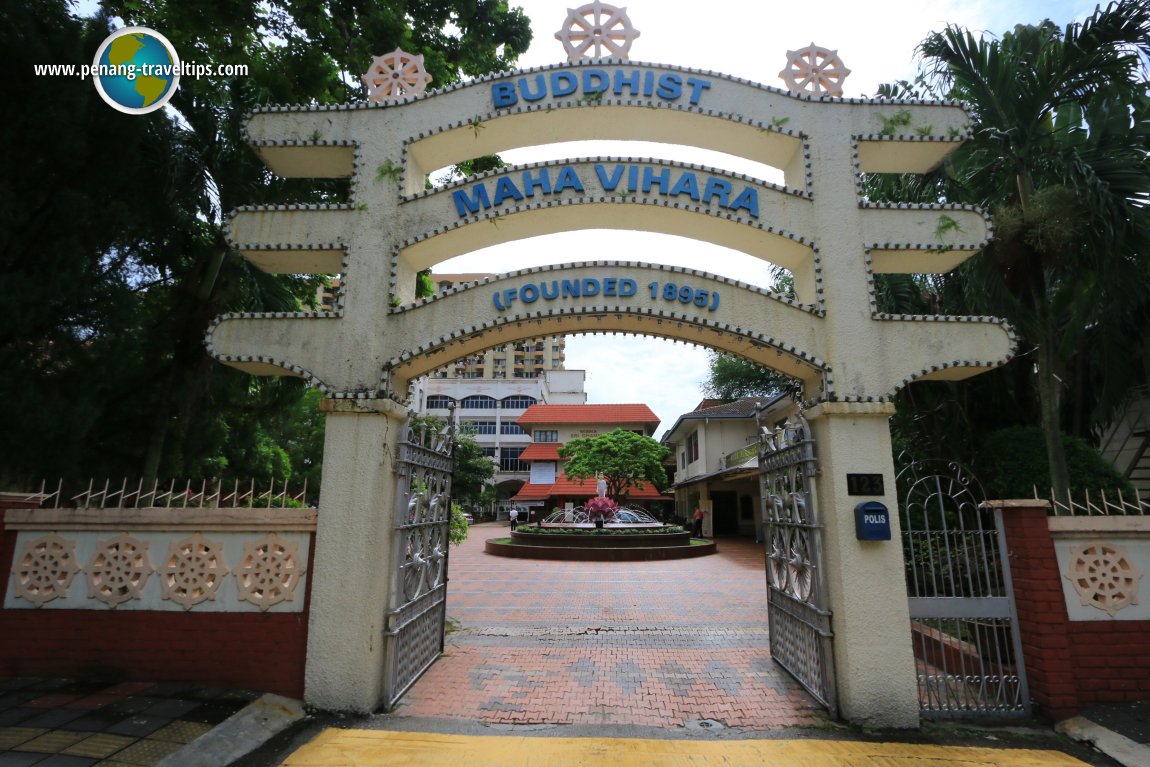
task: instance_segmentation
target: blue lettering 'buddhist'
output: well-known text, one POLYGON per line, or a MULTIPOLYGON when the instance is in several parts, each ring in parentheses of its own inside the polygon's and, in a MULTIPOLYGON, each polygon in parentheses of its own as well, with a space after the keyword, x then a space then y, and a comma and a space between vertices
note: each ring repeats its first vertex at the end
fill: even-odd
POLYGON ((681 101, 685 96, 690 105, 698 105, 704 91, 711 89, 711 81, 693 76, 686 76, 677 72, 659 72, 650 70, 585 68, 552 72, 548 75, 539 73, 492 84, 492 102, 496 109, 512 107, 522 101, 528 103, 542 101, 549 96, 554 99, 580 94, 580 98, 597 99, 609 93, 615 97, 655 99, 670 102, 681 101))
MULTIPOLYGON (((617 164, 613 165, 595 164, 592 183, 596 182, 603 192, 632 196, 640 195, 674 198, 683 197, 705 205, 715 205, 732 212, 742 211, 750 218, 759 218, 758 189, 748 185, 737 191, 731 180, 713 176, 700 176, 694 171, 659 165, 617 164)), ((451 192, 458 217, 474 216, 493 207, 509 207, 538 196, 558 194, 568 191, 585 194, 586 188, 575 166, 566 165, 555 168, 539 168, 500 176, 496 179, 478 182, 451 192)))

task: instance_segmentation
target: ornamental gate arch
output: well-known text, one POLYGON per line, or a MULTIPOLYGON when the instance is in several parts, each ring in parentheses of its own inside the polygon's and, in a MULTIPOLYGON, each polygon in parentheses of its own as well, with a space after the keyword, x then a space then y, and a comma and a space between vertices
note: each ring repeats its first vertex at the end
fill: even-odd
POLYGON ((269 272, 341 274, 339 303, 332 312, 224 315, 207 332, 207 349, 217 360, 256 375, 299 375, 325 391, 328 416, 306 676, 306 701, 327 708, 373 711, 385 699, 381 667, 387 594, 394 592, 394 532, 384 511, 397 505, 394 469, 411 379, 452 360, 501 343, 548 334, 619 331, 675 338, 727 351, 801 379, 811 431, 819 446, 821 472, 814 480, 823 512, 826 589, 833 621, 838 706, 848 720, 878 726, 914 726, 919 716, 896 517, 893 544, 856 540, 848 472, 883 476, 886 489, 866 498, 897 508, 888 426, 893 393, 913 380, 965 378, 1008 361, 1015 341, 1008 326, 991 318, 885 315, 876 310, 873 279, 875 273, 944 273, 974 253, 991 235, 984 213, 961 205, 871 204, 860 195, 859 173, 924 172, 938 163, 965 138, 966 114, 957 103, 848 99, 798 95, 711 72, 609 59, 507 73, 392 103, 262 108, 247 121, 247 139, 276 174, 298 177, 351 177, 350 201, 342 205, 245 207, 232 217, 228 239, 245 258, 269 272), (416 272, 462 252, 528 237, 587 228, 624 228, 681 235, 733 248, 782 265, 795 275, 796 301, 717 275, 632 261, 594 261, 518 271, 417 302, 413 296, 416 272), (582 139, 637 139, 712 149, 783 169, 784 186, 695 165, 631 158, 588 158, 510 167, 425 192, 426 173, 477 156, 523 147, 582 139))

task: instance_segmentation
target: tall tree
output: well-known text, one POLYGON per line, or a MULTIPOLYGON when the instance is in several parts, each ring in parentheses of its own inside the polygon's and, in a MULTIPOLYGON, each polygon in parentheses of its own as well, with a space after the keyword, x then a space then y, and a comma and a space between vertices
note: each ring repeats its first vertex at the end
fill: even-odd
POLYGON ((105 0, 103 7, 126 22, 160 29, 183 55, 202 64, 248 64, 248 77, 184 79, 171 105, 186 128, 184 161, 198 180, 190 189, 197 200, 196 216, 205 228, 197 248, 183 250, 169 277, 175 305, 164 334, 172 343, 144 466, 146 476, 159 471, 166 453, 169 467, 180 464, 188 434, 218 368, 202 351, 202 335, 212 317, 226 310, 271 311, 293 308, 315 292, 316 281, 263 275, 230 250, 223 235, 224 216, 237 205, 272 201, 324 202, 345 200, 347 183, 274 180, 242 139, 242 121, 251 108, 264 103, 330 103, 363 99, 359 78, 375 56, 399 47, 424 55, 426 67, 439 86, 508 66, 529 44, 530 32, 525 15, 500 0, 453 0, 431 4, 372 0, 344 0, 319 4, 305 0, 225 0, 207 14, 202 7, 171 0, 105 0))
POLYGON ((559 451, 559 456, 565 460, 564 471, 567 477, 574 479, 591 479, 602 476, 606 483, 608 496, 617 499, 625 499, 629 490, 648 482, 661 489, 667 484, 666 472, 662 464, 670 454, 670 450, 652 438, 623 429, 616 429, 611 432, 593 437, 571 439, 559 451))
POLYGON ((501 0, 449 0, 433 3, 347 1, 317 4, 306 0, 221 0, 208 5, 160 0, 105 0, 90 20, 73 17, 65 0, 31 0, 0 8, 0 54, 22 73, 34 63, 88 62, 116 18, 163 32, 186 63, 247 65, 248 75, 217 78, 184 77, 168 108, 143 117, 123 115, 104 105, 88 81, 20 76, 7 96, 12 117, 0 129, 6 146, 26 148, 0 160, 0 273, 5 286, 0 312, 0 401, 9 442, 3 473, 23 483, 44 473, 130 475, 307 472, 318 456, 300 458, 296 450, 314 450, 314 411, 298 382, 253 378, 210 361, 202 345, 208 323, 221 312, 295 310, 313 302, 317 280, 264 274, 228 247, 223 232, 227 212, 242 203, 346 201, 348 182, 276 179, 242 139, 242 122, 253 107, 270 103, 331 103, 363 99, 358 78, 375 56, 400 47, 422 54, 437 86, 509 66, 531 41, 527 17, 501 0))
POLYGON ((748 397, 762 396, 766 397, 773 396, 781 392, 789 392, 797 396, 801 394, 801 383, 797 380, 755 364, 743 358, 721 352, 711 351, 708 356, 708 376, 704 384, 704 392, 707 396, 723 400, 733 400, 748 397))
POLYGON ((474 504, 479 502, 495 472, 495 464, 484 452, 482 447, 469 432, 457 433, 453 453, 452 497, 474 504))
POLYGON ((187 180, 169 163, 179 140, 178 129, 161 115, 134 118, 107 107, 88 80, 33 76, 32 65, 89 61, 108 31, 106 21, 72 17, 66 0, 31 0, 0 7, 0 57, 12 74, 6 93, 7 118, 0 125, 0 140, 7 149, 0 160, 0 414, 6 436, 0 445, 0 479, 24 486, 45 476, 117 470, 138 442, 133 428, 146 410, 140 392, 150 384, 149 372, 140 364, 155 296, 149 293, 150 266, 159 252, 184 240, 190 219, 176 203, 187 180), (111 440, 105 427, 124 436, 111 440))
POLYGON ((1062 442, 1062 399, 1070 360, 1094 327, 1119 336, 1125 332, 1123 321, 1146 306, 1150 255, 1146 204, 1150 187, 1150 103, 1147 99, 1145 57, 1150 54, 1150 1, 1122 0, 1098 9, 1086 20, 1061 29, 1049 22, 1018 26, 995 41, 950 25, 921 43, 926 87, 970 105, 974 136, 952 157, 948 169, 968 200, 994 211, 995 240, 971 263, 967 284, 978 302, 1011 320, 1033 348, 1040 418, 1055 490, 1065 493, 1068 481, 1062 442))

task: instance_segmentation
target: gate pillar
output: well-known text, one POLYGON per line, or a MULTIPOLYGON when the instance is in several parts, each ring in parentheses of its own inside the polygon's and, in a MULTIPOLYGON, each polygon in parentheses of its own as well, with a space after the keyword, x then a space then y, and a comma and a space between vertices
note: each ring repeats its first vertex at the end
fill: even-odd
POLYGON ((325 421, 324 472, 314 556, 304 695, 306 704, 329 710, 368 712, 378 709, 382 702, 385 607, 393 568, 393 510, 396 483, 393 466, 408 409, 389 400, 324 399, 325 421))
POLYGON ((840 716, 855 724, 871 727, 913 728, 919 726, 919 708, 899 523, 892 448, 888 422, 895 409, 892 403, 853 403, 825 402, 805 412, 816 442, 820 471, 815 481, 823 521, 822 556, 832 615, 833 643, 840 716), (860 501, 882 501, 890 511, 891 541, 865 541, 855 538, 854 507, 860 501), (847 473, 882 474, 884 494, 864 497, 848 495, 847 473))

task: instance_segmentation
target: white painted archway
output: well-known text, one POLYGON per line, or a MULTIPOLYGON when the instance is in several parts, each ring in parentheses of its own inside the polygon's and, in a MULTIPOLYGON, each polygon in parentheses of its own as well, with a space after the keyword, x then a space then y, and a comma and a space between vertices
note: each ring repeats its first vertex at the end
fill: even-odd
POLYGON ((222 362, 259 375, 299 375, 322 387, 330 399, 307 672, 307 702, 330 708, 372 710, 379 702, 378 656, 390 530, 377 510, 391 508, 395 490, 388 471, 410 380, 454 359, 506 342, 548 334, 617 331, 671 337, 727 351, 802 379, 823 464, 817 490, 826 516, 825 543, 842 714, 857 723, 892 726, 916 725, 918 713, 900 546, 856 540, 847 473, 883 474, 888 492, 873 499, 896 507, 888 422, 893 394, 912 380, 964 378, 1008 361, 1014 342, 1008 327, 990 318, 886 316, 876 311, 872 275, 884 272, 943 273, 983 246, 991 233, 983 212, 962 206, 874 205, 859 196, 860 172, 924 172, 942 160, 964 137, 966 115, 956 103, 877 101, 798 96, 715 73, 611 60, 510 73, 392 104, 268 108, 251 116, 247 136, 273 171, 285 176, 352 177, 351 201, 346 205, 249 207, 236 212, 228 236, 245 257, 269 272, 342 274, 340 305, 332 314, 224 315, 208 331, 208 351, 222 362), (417 271, 460 253, 511 240, 587 228, 630 229, 676 234, 730 247, 789 268, 796 275, 796 302, 721 276, 630 261, 598 261, 519 271, 417 303, 412 293, 417 271), (425 173, 460 161, 513 148, 591 138, 640 139, 713 149, 784 169, 785 187, 709 168, 633 158, 590 158, 506 168, 436 190, 423 191, 425 173), (371 559, 377 569, 342 566, 371 559))

